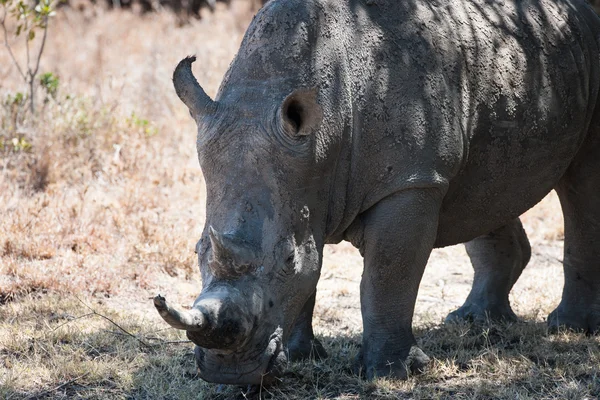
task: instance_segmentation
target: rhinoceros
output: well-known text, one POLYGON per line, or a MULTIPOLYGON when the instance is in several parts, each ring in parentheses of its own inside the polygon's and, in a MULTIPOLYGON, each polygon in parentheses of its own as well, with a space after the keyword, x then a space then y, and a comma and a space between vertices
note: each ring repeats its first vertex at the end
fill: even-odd
POLYGON ((325 356, 325 349, 314 337, 311 321, 325 244, 347 240, 359 249, 365 261, 360 289, 363 335, 358 362, 365 377, 386 376, 402 378, 425 367, 429 359, 418 347, 411 326, 418 287, 432 249, 464 242, 475 270, 473 288, 464 305, 449 315, 448 319, 515 318, 507 296, 530 258, 531 247, 518 217, 555 188, 559 195, 565 220, 564 267, 565 282, 561 302, 547 319, 551 327, 565 326, 592 332, 600 329, 600 114, 598 100, 600 84, 600 19, 584 0, 272 0, 255 16, 214 100, 200 87, 190 68, 196 57, 183 58, 173 73, 175 90, 197 124, 197 151, 207 190, 205 229, 196 247, 203 287, 191 310, 177 310, 158 295, 154 304, 167 323, 186 332, 193 344, 200 376, 208 381, 232 384, 256 384, 271 381, 285 370, 286 362, 314 355, 325 356))

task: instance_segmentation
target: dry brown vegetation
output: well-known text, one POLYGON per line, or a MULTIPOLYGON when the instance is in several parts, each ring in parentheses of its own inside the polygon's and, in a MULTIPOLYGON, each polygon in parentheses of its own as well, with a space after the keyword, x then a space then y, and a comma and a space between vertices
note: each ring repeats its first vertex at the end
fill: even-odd
MULTIPOLYGON (((515 310, 524 322, 507 325, 443 325, 443 316, 461 304, 468 292, 473 272, 461 246, 434 251, 422 282, 415 319, 418 341, 433 360, 429 370, 404 382, 382 380, 367 382, 352 373, 352 360, 359 348, 361 323, 358 292, 362 259, 348 243, 327 247, 317 301, 315 327, 331 356, 325 360, 292 364, 279 385, 268 388, 237 388, 206 384, 196 377, 191 346, 180 333, 167 327, 154 312, 150 298, 160 291, 174 303, 189 304, 200 290, 193 247, 201 231, 204 217, 204 188, 196 158, 194 126, 185 109, 174 96, 170 79, 172 68, 184 55, 197 54, 195 74, 210 94, 214 94, 252 16, 247 3, 240 1, 180 28, 175 17, 165 12, 140 17, 126 12, 107 12, 95 7, 80 11, 62 8, 52 24, 41 71, 56 73, 61 82, 56 98, 40 96, 40 112, 34 118, 13 101, 21 82, 4 49, 0 49, 0 364, 0 398, 149 398, 156 399, 217 398, 330 399, 459 398, 588 399, 600 397, 600 339, 567 332, 549 336, 544 319, 559 301, 562 287, 562 219, 555 195, 551 195, 523 217, 534 251, 532 261, 510 295, 515 310)), ((17 46, 17 55, 23 57, 23 49, 17 46)))

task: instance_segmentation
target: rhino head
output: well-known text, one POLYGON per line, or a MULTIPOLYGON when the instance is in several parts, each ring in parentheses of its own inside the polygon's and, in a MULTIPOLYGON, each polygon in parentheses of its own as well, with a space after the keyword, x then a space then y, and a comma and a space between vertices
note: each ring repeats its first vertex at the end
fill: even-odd
POLYGON ((315 90, 298 88, 270 104, 258 104, 252 94, 242 94, 214 101, 205 93, 192 74, 191 64, 196 58, 188 57, 180 62, 174 73, 173 80, 177 94, 188 107, 198 126, 197 151, 207 187, 207 214, 205 227, 197 248, 203 288, 190 311, 179 311, 170 307, 160 295, 155 298, 155 305, 164 320, 174 328, 186 330, 188 338, 196 344, 196 359, 201 377, 207 381, 234 384, 257 384, 266 382, 281 372, 287 362, 286 342, 297 316, 315 291, 320 272, 326 215, 319 214, 317 205, 327 191, 319 183, 320 170, 315 154, 318 150, 313 137, 324 117, 315 90))

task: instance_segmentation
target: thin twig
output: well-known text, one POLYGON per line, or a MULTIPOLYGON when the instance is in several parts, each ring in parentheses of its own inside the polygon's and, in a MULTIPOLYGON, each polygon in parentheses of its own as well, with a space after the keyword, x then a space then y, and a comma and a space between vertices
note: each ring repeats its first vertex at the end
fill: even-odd
POLYGON ((32 78, 36 76, 38 72, 40 64, 41 57, 43 52, 47 36, 48 26, 48 16, 44 16, 44 31, 42 40, 40 48, 38 53, 36 65, 34 70, 32 74, 32 78))
MULTIPOLYGON (((80 298, 76 296, 76 299, 87 308, 91 311, 91 312, 73 318, 51 329, 52 332, 74 321, 95 315, 100 317, 108 321, 120 330, 121 332, 116 331, 106 330, 105 331, 112 334, 132 337, 148 348, 153 348, 154 345, 147 343, 143 340, 137 336, 129 332, 118 324, 108 317, 95 311, 92 307, 83 302, 80 298)), ((192 342, 188 340, 169 341, 158 337, 145 337, 146 340, 152 340, 159 341, 163 344, 187 344, 192 342)))
POLYGON ((0 26, 1 24, 3 29, 4 35, 4 42, 5 46, 7 49, 12 60, 18 71, 24 80, 27 80, 27 78, 20 67, 20 66, 15 57, 8 42, 8 34, 5 23, 6 16, 7 12, 5 7, 4 10, 4 14, 1 20, 0 21, 0 26))
POLYGON ((80 298, 76 296, 76 299, 87 308, 95 315, 99 316, 112 324, 127 335, 135 339, 143 345, 148 348, 152 348, 152 346, 141 339, 135 335, 129 332, 122 327, 118 324, 108 317, 104 315, 99 313, 92 308, 81 300, 80 298))
POLYGON ((179 340, 171 341, 165 340, 161 338, 155 337, 145 337, 146 340, 154 340, 159 341, 163 344, 186 344, 193 343, 189 340, 179 340))
MULTIPOLYGON (((157 337, 152 337, 144 336, 145 341, 146 340, 153 340, 161 342, 161 344, 186 344, 193 343, 189 340, 180 340, 170 341, 157 337)), ((125 336, 127 335, 121 332, 109 330, 103 330, 106 332, 115 335, 125 336)))
POLYGON ((86 376, 90 374, 87 372, 83 374, 59 385, 54 388, 43 391, 41 393, 37 393, 26 398, 27 399, 36 399, 42 397, 42 396, 59 390, 64 387, 69 385, 86 376))
POLYGON ((25 30, 24 30, 26 37, 25 36, 26 56, 26 66, 28 79, 27 77, 27 83, 29 86, 29 100, 30 110, 32 114, 35 114, 34 84, 34 76, 31 69, 30 64, 30 50, 29 43, 30 39, 29 37, 30 33, 29 29, 29 23, 26 15, 25 20, 25 30))
POLYGON ((84 318, 95 314, 93 312, 91 313, 83 314, 83 315, 70 319, 67 321, 59 325, 52 329, 51 330, 52 332, 55 331, 63 326, 64 326, 76 320, 84 318))

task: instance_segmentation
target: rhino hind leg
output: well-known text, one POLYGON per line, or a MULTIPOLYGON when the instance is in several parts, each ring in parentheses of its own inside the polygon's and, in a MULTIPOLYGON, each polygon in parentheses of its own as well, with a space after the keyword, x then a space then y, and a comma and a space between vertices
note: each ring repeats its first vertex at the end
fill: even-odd
POLYGON ((327 357, 327 353, 319 340, 315 338, 312 326, 312 321, 313 311, 315 303, 316 293, 314 293, 304 306, 295 322, 288 341, 288 352, 290 361, 295 361, 312 358, 313 359, 322 359, 327 357))
POLYGON ((561 302, 548 318, 548 323, 551 330, 556 330, 559 326, 589 333, 598 333, 600 329, 600 129, 596 129, 594 136, 590 137, 557 186, 556 189, 560 199, 564 217, 564 229, 565 233, 563 267, 565 280, 561 302))
POLYGON ((517 317, 511 309, 508 294, 529 261, 531 254, 531 248, 525 232, 519 219, 517 218, 491 233, 479 237, 469 242, 465 246, 475 271, 472 289, 463 306, 449 314, 446 319, 447 322, 467 321, 476 321, 480 322, 488 320, 505 321, 516 321, 517 317))

